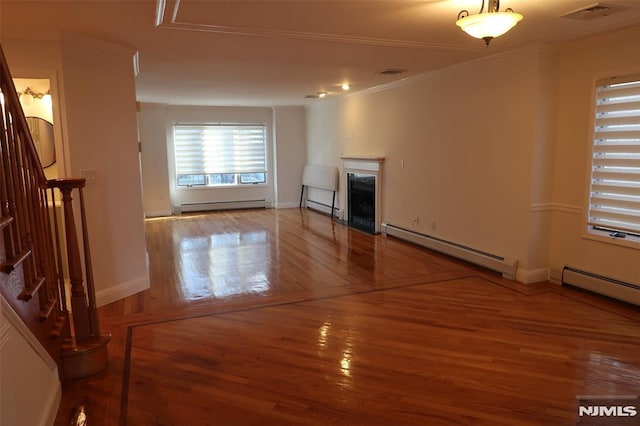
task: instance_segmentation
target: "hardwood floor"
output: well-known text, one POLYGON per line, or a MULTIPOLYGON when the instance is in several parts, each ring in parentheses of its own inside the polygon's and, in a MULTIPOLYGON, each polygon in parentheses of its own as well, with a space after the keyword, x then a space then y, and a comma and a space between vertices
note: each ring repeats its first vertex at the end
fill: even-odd
POLYGON ((640 395, 640 315, 635 307, 552 284, 520 285, 395 239, 356 232, 312 211, 290 209, 215 213, 147 221, 147 245, 150 262, 151 289, 99 309, 103 328, 111 332, 110 365, 106 372, 87 379, 65 383, 57 425, 68 425, 72 409, 83 404, 91 425, 411 424, 575 424, 578 419, 577 395, 640 395))

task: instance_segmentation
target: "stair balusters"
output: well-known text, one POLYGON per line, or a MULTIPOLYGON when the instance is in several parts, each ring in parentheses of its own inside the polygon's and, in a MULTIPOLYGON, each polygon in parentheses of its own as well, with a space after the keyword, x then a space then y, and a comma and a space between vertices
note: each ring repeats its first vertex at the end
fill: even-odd
POLYGON ((0 237, 4 247, 0 271, 5 274, 0 281, 0 293, 57 363, 62 378, 84 377, 104 369, 108 363, 107 346, 110 336, 101 333, 98 321, 83 195, 84 179, 64 179, 46 180, 4 55, 0 47, 0 91, 2 95, 0 125, 0 237), (73 200, 76 193, 80 211, 82 246, 79 242, 73 200), (64 222, 63 230, 59 228, 56 199, 61 199, 64 222), (70 306, 68 306, 65 284, 65 264, 70 284, 70 306), (60 191, 61 196, 56 196, 55 191, 60 191))

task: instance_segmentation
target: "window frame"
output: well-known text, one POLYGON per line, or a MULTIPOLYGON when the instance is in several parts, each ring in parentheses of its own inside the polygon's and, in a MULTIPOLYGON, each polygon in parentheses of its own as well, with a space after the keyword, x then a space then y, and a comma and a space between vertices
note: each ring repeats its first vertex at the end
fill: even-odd
MULTIPOLYGON (((595 191, 593 185, 597 185, 600 178, 596 178, 597 170, 602 168, 603 156, 617 152, 613 149, 609 150, 601 148, 608 143, 597 144, 604 139, 598 138, 598 133, 604 133, 603 128, 598 123, 601 111, 598 111, 599 91, 602 87, 626 83, 640 83, 640 74, 631 74, 623 76, 597 79, 593 84, 591 118, 590 147, 588 161, 588 182, 586 194, 585 225, 586 232, 582 237, 593 240, 632 248, 640 250, 640 231, 636 232, 622 227, 600 225, 595 222, 599 219, 592 213, 592 209, 603 205, 597 201, 602 198, 602 192, 595 191)), ((633 126, 640 126, 640 114, 634 115, 633 126)), ((640 225, 640 218, 636 221, 630 222, 633 226, 640 225)), ((634 143, 629 143, 628 146, 634 146, 634 143)), ((636 89, 640 93, 640 86, 636 89)), ((635 136, 629 139, 636 140, 635 136)), ((636 151, 632 147, 630 151, 636 151)), ((605 164, 608 159, 604 158, 605 164)))
POLYGON ((269 150, 270 145, 268 133, 269 129, 268 125, 261 123, 251 123, 203 122, 181 122, 177 121, 171 123, 170 128, 172 136, 172 162, 173 166, 171 171, 172 175, 172 186, 178 191, 225 189, 235 189, 251 187, 266 187, 270 185, 270 163, 269 150), (183 173, 179 173, 176 151, 176 127, 180 126, 205 127, 261 127, 263 134, 262 139, 264 171, 240 172, 183 173), (199 184, 179 185, 179 176, 204 176, 205 184, 199 184), (225 184, 211 184, 212 177, 216 175, 234 175, 233 183, 225 184), (264 174, 264 179, 260 182, 253 182, 243 181, 242 176, 249 174, 264 174))

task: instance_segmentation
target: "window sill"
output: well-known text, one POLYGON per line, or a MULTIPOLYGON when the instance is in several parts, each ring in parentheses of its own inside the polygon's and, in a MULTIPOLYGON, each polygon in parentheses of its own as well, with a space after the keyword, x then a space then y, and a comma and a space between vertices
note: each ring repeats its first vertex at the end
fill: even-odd
POLYGON ((202 186, 183 187, 185 186, 175 186, 176 190, 180 191, 201 190, 220 190, 218 189, 226 190, 235 189, 235 190, 239 189, 260 188, 268 187, 271 186, 267 183, 262 183, 258 184, 253 184, 231 185, 209 186, 202 185, 202 186))
POLYGON ((591 231, 591 230, 582 236, 582 238, 604 243, 619 246, 633 249, 640 250, 640 238, 638 237, 628 235, 624 238, 617 238, 608 236, 609 232, 605 231, 591 231))

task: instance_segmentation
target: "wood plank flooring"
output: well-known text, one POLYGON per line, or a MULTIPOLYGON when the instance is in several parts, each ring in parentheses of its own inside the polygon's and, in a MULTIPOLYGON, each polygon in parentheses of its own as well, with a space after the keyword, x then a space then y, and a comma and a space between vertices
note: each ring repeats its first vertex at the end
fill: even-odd
POLYGON ((574 290, 548 284, 523 286, 394 239, 368 235, 332 222, 329 217, 298 209, 227 212, 147 221, 147 245, 150 259, 151 289, 100 309, 103 327, 113 333, 108 370, 92 378, 65 383, 57 425, 67 425, 72 408, 83 404, 92 425, 401 424, 576 424, 578 395, 640 395, 640 317, 636 308, 574 290))

